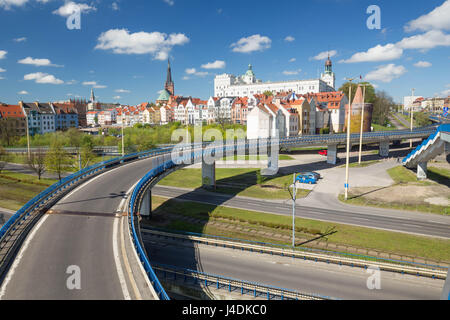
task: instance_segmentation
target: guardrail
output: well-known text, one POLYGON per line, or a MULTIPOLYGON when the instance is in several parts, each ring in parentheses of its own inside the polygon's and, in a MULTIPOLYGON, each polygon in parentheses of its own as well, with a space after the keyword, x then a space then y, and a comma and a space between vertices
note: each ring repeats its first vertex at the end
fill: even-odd
POLYGON ((236 290, 240 290, 241 295, 250 294, 255 298, 261 295, 266 297, 267 301, 278 296, 282 300, 286 299, 291 300, 329 300, 336 299, 328 297, 315 294, 303 293, 294 290, 283 288, 242 280, 200 272, 196 270, 187 269, 161 264, 154 264, 154 268, 160 272, 165 280, 174 280, 176 281, 178 276, 182 277, 184 283, 188 283, 188 278, 194 279, 194 284, 200 284, 200 280, 207 287, 214 285, 216 289, 226 289, 230 293, 236 290), (168 277, 169 273, 173 276, 172 279, 168 277))
POLYGON ((447 271, 447 267, 424 265, 420 268, 418 263, 408 263, 411 265, 406 265, 406 262, 394 261, 393 259, 391 263, 376 261, 380 258, 366 256, 362 258, 371 260, 358 259, 339 256, 337 252, 333 255, 322 252, 318 250, 299 248, 295 250, 274 245, 270 246, 264 243, 256 244, 245 244, 234 241, 209 238, 186 234, 169 233, 164 231, 144 229, 142 233, 150 233, 159 236, 176 239, 187 240, 199 243, 230 248, 238 250, 256 252, 274 255, 284 256, 306 260, 310 260, 349 266, 354 267, 360 267, 366 269, 370 267, 377 267, 381 270, 405 274, 410 274, 414 275, 440 279, 446 279, 447 271))
POLYGON ((405 157, 401 163, 406 164, 408 161, 410 159, 423 148, 425 148, 428 144, 429 143, 437 137, 440 132, 450 132, 450 124, 444 124, 437 127, 436 131, 432 134, 418 146, 405 157))

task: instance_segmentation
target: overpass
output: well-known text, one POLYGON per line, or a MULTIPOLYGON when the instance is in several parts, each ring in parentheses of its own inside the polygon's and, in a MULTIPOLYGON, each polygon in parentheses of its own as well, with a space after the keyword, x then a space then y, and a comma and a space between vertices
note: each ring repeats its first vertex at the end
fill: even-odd
MULTIPOLYGON (((272 148, 320 145, 327 144, 332 149, 345 141, 345 134, 339 135, 291 137, 279 140, 245 141, 219 147, 213 144, 178 146, 183 155, 172 157, 175 148, 164 148, 133 154, 99 163, 67 177, 49 188, 31 200, 11 217, 0 230, 0 298, 13 299, 116 299, 131 298, 126 293, 132 279, 123 279, 123 273, 119 270, 124 261, 118 263, 115 247, 116 221, 126 216, 129 223, 128 231, 133 244, 132 249, 136 253, 145 274, 156 299, 168 299, 152 268, 141 240, 138 215, 151 216, 151 188, 165 176, 189 163, 203 163, 207 177, 216 167, 203 161, 207 156, 245 151, 249 153, 265 150, 269 153, 269 168, 272 174, 277 171, 278 152, 272 148), (82 290, 67 290, 67 266, 78 265, 82 271, 82 290), (129 202, 127 211, 122 203, 129 202)), ((364 133, 363 143, 380 143, 381 155, 387 156, 390 142, 404 139, 425 138, 436 130, 432 127, 389 132, 364 133)), ((352 143, 359 142, 359 134, 351 136, 352 143)), ((333 160, 333 154, 328 160, 333 160)))
POLYGON ((438 127, 435 132, 431 135, 409 154, 402 161, 403 165, 410 169, 417 168, 417 177, 419 180, 426 179, 427 175, 427 162, 433 159, 440 154, 446 152, 447 154, 450 153, 450 124, 443 124, 438 127))

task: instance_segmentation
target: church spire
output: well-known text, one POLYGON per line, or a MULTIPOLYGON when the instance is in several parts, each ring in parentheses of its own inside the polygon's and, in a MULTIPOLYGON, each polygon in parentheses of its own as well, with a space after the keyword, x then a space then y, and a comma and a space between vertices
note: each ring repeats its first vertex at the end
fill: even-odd
POLYGON ((167 90, 173 97, 174 93, 174 84, 172 79, 171 70, 170 59, 168 59, 167 76, 167 77, 165 85, 165 90, 167 90))
POLYGON ((94 92, 92 87, 91 89, 91 93, 90 100, 91 102, 95 102, 95 97, 94 92))

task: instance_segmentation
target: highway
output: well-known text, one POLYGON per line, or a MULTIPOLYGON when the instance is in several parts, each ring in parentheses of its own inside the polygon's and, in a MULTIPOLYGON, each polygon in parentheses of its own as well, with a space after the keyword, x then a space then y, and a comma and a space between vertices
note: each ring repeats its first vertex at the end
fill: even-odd
POLYGON ((13 265, 10 269, 0 289, 0 299, 54 299, 58 300, 83 299, 124 299, 124 292, 119 278, 116 264, 113 253, 113 227, 117 209, 123 197, 134 184, 150 169, 152 159, 148 159, 128 164, 112 170, 88 181, 70 193, 53 207, 51 214, 46 214, 35 226, 27 238, 13 265), (70 275, 66 273, 68 266, 79 266, 81 273, 81 290, 69 290, 66 283, 70 275))
MULTIPOLYGON (((405 215, 405 218, 395 217, 391 215, 382 215, 381 209, 371 215, 370 210, 363 210, 357 207, 350 207, 351 211, 336 210, 329 208, 308 207, 299 205, 296 205, 296 216, 298 217, 368 227, 431 236, 446 238, 450 238, 450 218, 437 216, 433 217, 427 214, 418 215, 414 215, 415 219, 409 218, 405 215), (440 223, 430 221, 431 218, 436 219, 440 223)), ((189 191, 189 190, 170 187, 166 187, 157 185, 152 190, 152 195, 204 203, 215 205, 268 213, 292 216, 292 204, 265 200, 232 196, 232 195, 217 194, 201 190, 189 191)))
POLYGON ((303 260, 258 253, 242 252, 238 250, 195 244, 155 237, 148 234, 142 234, 147 252, 152 262, 197 270, 208 273, 246 280, 279 287, 296 290, 303 293, 313 293, 343 299, 439 299, 445 281, 385 272, 381 271, 381 290, 368 290, 367 285, 367 280, 370 275, 363 269, 303 260))

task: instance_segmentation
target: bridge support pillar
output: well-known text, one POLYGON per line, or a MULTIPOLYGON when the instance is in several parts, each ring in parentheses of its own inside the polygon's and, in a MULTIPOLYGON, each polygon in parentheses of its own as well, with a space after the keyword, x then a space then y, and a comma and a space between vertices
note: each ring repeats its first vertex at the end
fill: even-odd
POLYGON ((419 162, 417 166, 417 176, 418 180, 425 180, 427 177, 427 162, 419 162))
POLYGON ((330 164, 336 164, 337 158, 337 145, 335 144, 331 145, 328 145, 327 158, 327 163, 330 164))
POLYGON ((261 175, 266 176, 273 176, 277 174, 279 170, 279 143, 278 138, 274 139, 273 137, 269 142, 271 144, 267 146, 268 160, 268 167, 261 170, 261 175))
POLYGON ((141 207, 140 214, 144 219, 151 219, 152 213, 152 196, 151 189, 148 189, 143 196, 141 207))
POLYGON ((202 161, 202 187, 206 189, 211 189, 215 190, 216 188, 215 164, 216 164, 214 160, 211 164, 210 164, 204 161, 206 160, 204 158, 202 161))
POLYGON ((379 155, 382 157, 388 157, 389 155, 389 141, 382 141, 380 142, 379 151, 379 155))

